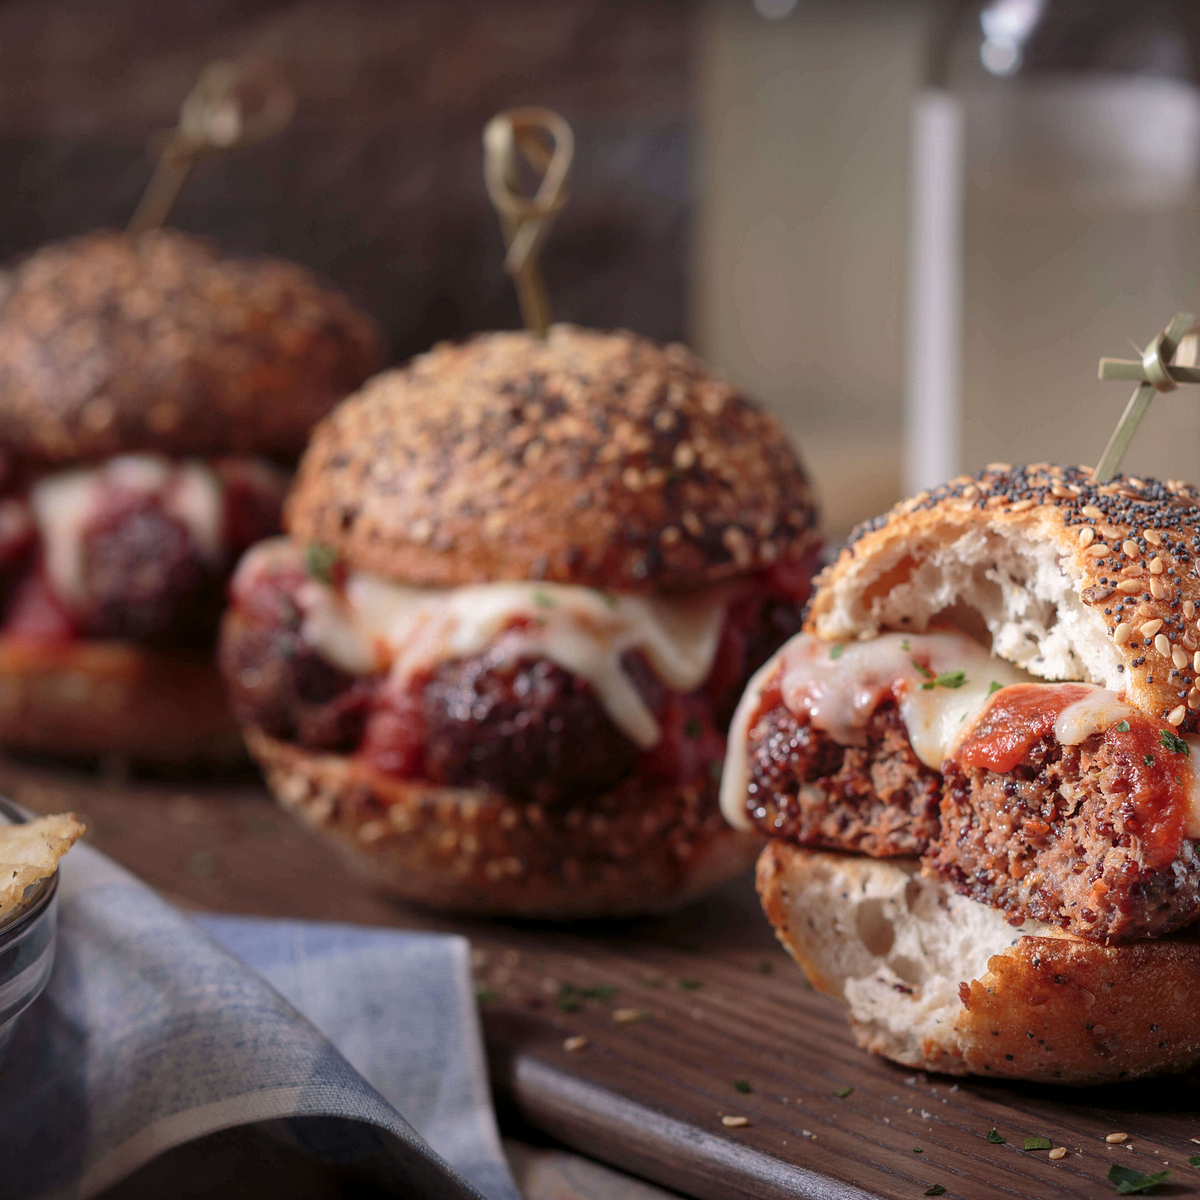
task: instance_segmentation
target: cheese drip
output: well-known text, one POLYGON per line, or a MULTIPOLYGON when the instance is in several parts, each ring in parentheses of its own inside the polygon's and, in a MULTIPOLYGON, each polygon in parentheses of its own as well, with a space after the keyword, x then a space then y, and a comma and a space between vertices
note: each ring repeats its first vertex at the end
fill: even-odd
MULTIPOLYGON (((796 716, 807 715, 813 727, 829 734, 839 745, 864 746, 869 718, 887 694, 894 694, 914 752, 924 765, 938 771, 1004 688, 1018 683, 1047 683, 994 656, 966 634, 950 631, 919 635, 888 633, 865 642, 834 644, 803 633, 793 638, 753 677, 734 714, 721 786, 721 807, 726 820, 737 828, 751 828, 745 805, 749 781, 748 745, 752 723, 760 713, 763 692, 772 681, 778 686, 784 706, 796 716)), ((1077 745, 1137 712, 1115 693, 1086 683, 1087 694, 1062 710, 1054 722, 1054 736, 1062 745, 1077 745)), ((1200 738, 1187 737, 1193 752, 1181 767, 1188 773, 1189 810, 1185 831, 1187 837, 1200 837, 1200 783, 1194 765, 1200 752, 1200 738)))
MULTIPOLYGON (((329 662, 353 674, 387 670, 390 684, 403 689, 419 673, 490 650, 499 665, 523 659, 546 659, 589 683, 612 721, 642 749, 655 745, 661 736, 660 726, 620 661, 626 652, 640 649, 663 684, 685 693, 700 688, 712 670, 730 594, 729 587, 710 588, 684 597, 603 593, 586 587, 536 582, 505 582, 449 588, 408 587, 355 571, 340 590, 310 578, 296 592, 295 599, 302 613, 301 637, 329 662)), ((253 550, 264 566, 273 555, 277 562, 297 553, 287 539, 276 539, 253 550)), ((244 561, 239 577, 256 566, 244 561)))

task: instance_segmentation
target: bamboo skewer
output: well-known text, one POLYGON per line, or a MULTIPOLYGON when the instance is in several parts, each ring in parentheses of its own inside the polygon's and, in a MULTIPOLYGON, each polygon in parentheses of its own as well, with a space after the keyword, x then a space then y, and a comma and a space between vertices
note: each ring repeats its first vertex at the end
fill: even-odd
POLYGON ((489 121, 483 132, 485 184, 492 203, 499 214, 507 248, 504 266, 514 281, 523 321, 529 330, 544 337, 552 321, 551 306, 537 260, 554 218, 568 199, 568 177, 574 150, 574 138, 569 124, 559 114, 544 108, 521 108, 500 113, 489 121), (540 178, 533 196, 522 193, 520 157, 540 178))
POLYGON ((1103 484, 1113 477, 1155 393, 1174 390, 1180 383, 1200 383, 1200 367, 1172 364, 1181 342, 1195 323, 1194 314, 1181 312, 1175 315, 1167 328, 1155 337, 1147 347, 1140 361, 1101 358, 1099 366, 1099 379, 1134 381, 1138 384, 1095 470, 1094 479, 1103 484))
POLYGON ((188 175, 199 158, 269 138, 287 126, 295 110, 295 94, 275 64, 259 59, 213 61, 203 69, 194 87, 182 102, 178 127, 161 136, 159 156, 155 171, 126 229, 133 234, 158 228, 165 222, 188 175))

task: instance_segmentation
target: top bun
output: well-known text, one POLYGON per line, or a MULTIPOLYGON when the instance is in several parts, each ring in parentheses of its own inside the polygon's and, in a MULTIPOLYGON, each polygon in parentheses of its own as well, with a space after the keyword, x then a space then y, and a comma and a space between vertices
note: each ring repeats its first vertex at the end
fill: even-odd
POLYGON ((690 587, 800 559, 816 545, 814 504, 804 471, 778 423, 677 344, 665 347, 627 332, 603 333, 557 324, 544 340, 524 332, 484 334, 460 345, 440 345, 403 368, 379 375, 320 423, 301 464, 284 520, 294 537, 336 547, 353 567, 412 584, 450 586, 486 581, 534 579, 620 590, 690 587))
POLYGON ((922 493, 856 530, 847 549, 818 577, 806 628, 824 639, 870 638, 882 630, 921 631, 938 615, 992 639, 992 652, 1047 680, 1085 680, 1125 694, 1130 704, 1187 732, 1196 732, 1200 707, 1200 577, 1200 493, 1190 485, 1121 476, 1096 486, 1091 468, 994 464, 975 476, 963 476, 931 492, 922 493))
POLYGON ((220 256, 207 242, 175 231, 156 231, 135 235, 104 231, 38 249, 0 278, 0 444, 19 459, 60 463, 152 448, 171 454, 254 453, 289 459, 300 453, 312 424, 380 365, 380 344, 375 324, 338 293, 321 286, 307 269, 280 259, 245 260, 220 256))

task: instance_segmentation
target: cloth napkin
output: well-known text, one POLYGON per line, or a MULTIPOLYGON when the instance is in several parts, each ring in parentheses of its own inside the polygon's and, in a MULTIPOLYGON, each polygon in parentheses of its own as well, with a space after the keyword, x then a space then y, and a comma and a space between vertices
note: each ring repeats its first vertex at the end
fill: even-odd
POLYGON ((252 1124, 325 1162, 338 1163, 394 1194, 441 1200, 520 1200, 502 1154, 491 1106, 466 942, 463 938, 329 924, 220 917, 190 920, 105 856, 80 843, 61 864, 57 958, 47 990, 23 1016, 0 1070, 0 1195, 13 1200, 82 1200, 106 1189, 167 1149, 215 1132, 252 1124))

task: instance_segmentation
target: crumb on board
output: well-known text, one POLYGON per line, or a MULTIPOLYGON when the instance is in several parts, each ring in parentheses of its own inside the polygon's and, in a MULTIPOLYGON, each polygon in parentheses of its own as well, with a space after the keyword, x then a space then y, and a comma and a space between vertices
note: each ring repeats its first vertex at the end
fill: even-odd
POLYGON ((566 1038, 563 1043, 563 1049, 568 1052, 577 1052, 583 1050, 589 1043, 589 1039, 583 1035, 574 1035, 566 1038))

